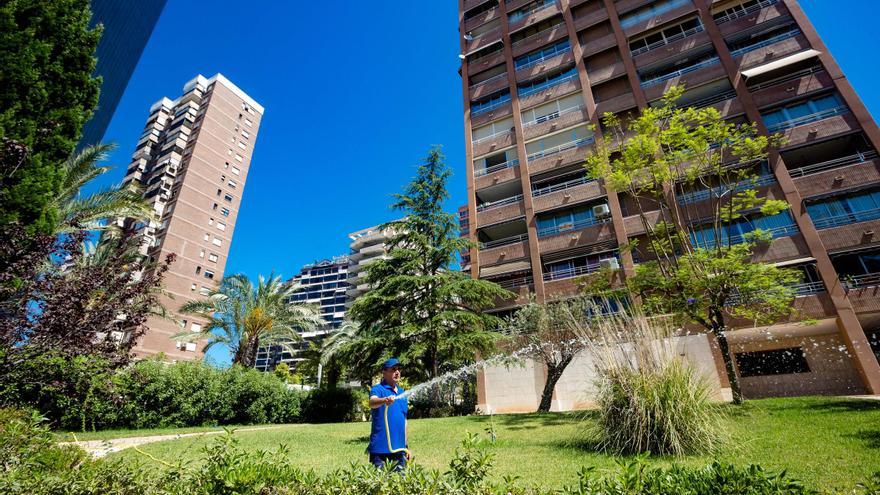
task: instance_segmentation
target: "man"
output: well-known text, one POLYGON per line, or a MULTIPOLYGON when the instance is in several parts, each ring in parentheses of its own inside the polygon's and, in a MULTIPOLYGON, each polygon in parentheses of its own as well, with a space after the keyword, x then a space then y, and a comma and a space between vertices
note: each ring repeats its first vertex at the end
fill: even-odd
POLYGON ((373 386, 370 393, 369 403, 372 410, 371 417, 372 423, 370 439, 368 450, 370 462, 377 467, 381 467, 388 463, 394 463, 394 471, 402 471, 410 457, 407 440, 408 436, 407 420, 408 408, 407 398, 395 398, 405 391, 398 384, 401 374, 401 367, 398 359, 392 358, 385 361, 381 368, 383 377, 380 383, 373 386))

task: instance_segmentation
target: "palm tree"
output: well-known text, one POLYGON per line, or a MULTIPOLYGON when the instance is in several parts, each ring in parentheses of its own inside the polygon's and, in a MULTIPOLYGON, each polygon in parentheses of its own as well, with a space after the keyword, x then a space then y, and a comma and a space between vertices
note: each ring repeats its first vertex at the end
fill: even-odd
MULTIPOLYGON (((256 288, 244 274, 235 274, 223 279, 218 289, 211 292, 207 299, 189 302, 183 305, 181 311, 203 317, 208 320, 207 343, 203 349, 203 353, 218 345, 227 346, 233 354, 232 363, 248 367, 253 366, 259 345, 286 345, 290 342, 300 340, 299 332, 312 330, 324 323, 317 306, 294 302, 292 295, 302 288, 299 283, 283 282, 280 276, 270 275, 267 279, 260 275, 256 288)), ((175 340, 186 341, 198 341, 205 337, 202 333, 184 332, 170 337, 175 340)))
POLYGON ((104 161, 114 146, 109 144, 102 144, 87 147, 79 153, 69 158, 63 165, 65 180, 59 193, 53 201, 53 205, 58 209, 60 221, 55 233, 63 234, 78 230, 103 230, 114 225, 112 221, 118 218, 130 218, 140 221, 147 222, 155 218, 155 211, 144 199, 134 185, 120 185, 110 186, 84 197, 80 197, 80 191, 86 184, 110 170, 109 166, 99 166, 98 163, 104 161))

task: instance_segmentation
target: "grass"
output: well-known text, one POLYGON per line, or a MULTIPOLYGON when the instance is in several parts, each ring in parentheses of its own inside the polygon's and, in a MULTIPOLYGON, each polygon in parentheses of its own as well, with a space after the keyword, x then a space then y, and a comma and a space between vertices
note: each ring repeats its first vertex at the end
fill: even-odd
MULTIPOLYGON (((134 437, 192 433, 219 431, 223 431, 223 427, 217 426, 201 426, 199 427, 173 428, 160 428, 145 430, 107 430, 91 432, 56 432, 55 435, 58 441, 73 441, 104 440, 134 437)), ((245 426, 229 427, 232 428, 258 428, 262 426, 249 425, 245 426)))
MULTIPOLYGON (((728 440, 714 457, 742 465, 754 463, 775 471, 787 470, 790 475, 818 488, 847 491, 880 469, 880 401, 811 397, 749 401, 742 407, 723 406, 728 440)), ((601 469, 614 467, 615 458, 595 451, 590 439, 583 439, 576 414, 531 414, 488 417, 482 416, 416 420, 410 422, 410 441, 416 462, 432 468, 445 469, 454 449, 467 431, 485 435, 484 430, 493 421, 498 440, 488 448, 495 454, 494 476, 517 475, 524 483, 558 487, 574 482, 580 466, 595 466, 601 469)), ((271 430, 235 433, 242 445, 250 449, 272 449, 286 444, 291 463, 325 473, 353 462, 364 462, 369 423, 318 425, 288 425, 271 430)), ((160 442, 142 446, 142 450, 161 459, 172 461, 194 459, 206 443, 216 440, 216 436, 160 442)), ((110 457, 136 459, 147 465, 160 466, 136 452, 127 449, 110 457)), ((674 461, 682 464, 700 466, 709 463, 714 456, 692 456, 674 461)), ((652 457, 649 463, 670 465, 673 459, 652 457)), ((594 413, 586 413, 586 421, 595 421, 594 413)))

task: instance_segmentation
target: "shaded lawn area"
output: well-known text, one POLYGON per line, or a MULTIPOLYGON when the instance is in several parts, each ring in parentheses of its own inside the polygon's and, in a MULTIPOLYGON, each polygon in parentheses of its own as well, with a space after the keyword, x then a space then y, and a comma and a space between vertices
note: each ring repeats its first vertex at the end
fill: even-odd
MULTIPOLYGON (((55 435, 58 441, 79 441, 102 440, 146 436, 178 434, 194 433, 218 431, 224 431, 223 427, 217 426, 202 426, 200 427, 194 427, 176 428, 172 427, 141 430, 107 430, 91 432, 56 432, 55 435)), ((226 427, 231 429, 244 428, 259 428, 263 425, 248 425, 246 426, 232 426, 226 427)))
MULTIPOLYGON (((727 415, 725 424, 728 440, 715 457, 741 465, 755 463, 774 471, 787 470, 789 474, 817 488, 848 490, 880 468, 880 401, 813 397, 748 401, 743 407, 722 406, 727 415)), ((591 413, 578 414, 543 414, 459 417, 410 421, 410 443, 417 462, 429 468, 446 469, 454 450, 467 431, 489 438, 484 429, 494 422, 498 440, 487 447, 495 456, 493 476, 519 475, 521 483, 558 488, 575 482, 580 466, 595 466, 601 470, 615 467, 615 458, 592 450, 586 430, 594 421, 591 413)), ((241 445, 248 449, 275 449, 280 445, 286 446, 292 463, 302 468, 325 472, 366 460, 364 452, 370 423, 291 425, 271 430, 235 433, 241 445)), ((188 438, 145 445, 140 449, 170 462, 195 459, 206 444, 218 439, 214 437, 188 438)), ((146 465, 160 466, 132 449, 115 454, 110 458, 137 459, 146 465)), ((701 466, 711 462, 713 456, 695 456, 674 461, 681 464, 701 466)), ((656 465, 670 465, 673 459, 652 457, 649 462, 656 465)))

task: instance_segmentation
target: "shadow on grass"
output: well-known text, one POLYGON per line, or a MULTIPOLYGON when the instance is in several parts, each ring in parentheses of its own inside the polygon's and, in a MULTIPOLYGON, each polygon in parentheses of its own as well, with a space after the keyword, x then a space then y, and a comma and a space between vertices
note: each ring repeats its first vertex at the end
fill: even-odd
POLYGON ((369 435, 365 435, 363 436, 357 437, 344 440, 344 443, 349 444, 368 444, 370 440, 370 436, 369 435))
POLYGON ((880 449, 880 429, 876 430, 860 430, 854 433, 845 435, 844 436, 848 438, 853 438, 864 442, 865 447, 872 449, 880 449))

